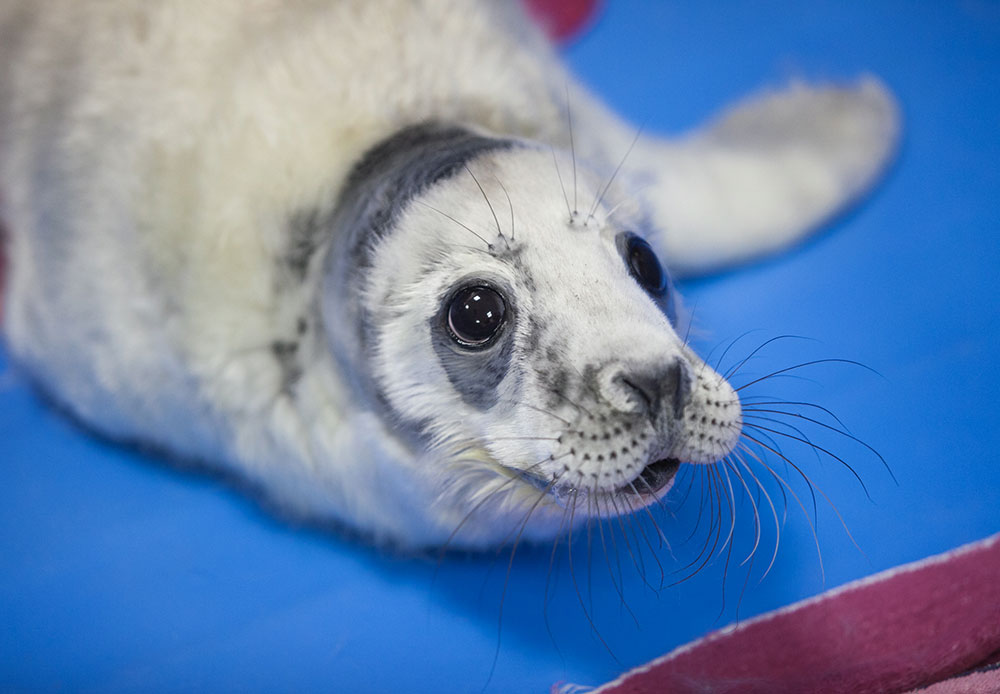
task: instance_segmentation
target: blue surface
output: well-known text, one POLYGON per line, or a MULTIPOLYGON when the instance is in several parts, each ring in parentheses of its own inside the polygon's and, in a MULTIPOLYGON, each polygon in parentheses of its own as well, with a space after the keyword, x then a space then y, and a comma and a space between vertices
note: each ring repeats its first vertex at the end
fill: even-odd
MULTIPOLYGON (((684 287, 702 327, 704 352, 754 329, 727 357, 727 364, 776 334, 813 337, 774 343, 735 380, 823 356, 857 359, 883 374, 834 363, 754 387, 753 392, 817 402, 839 413, 850 430, 883 453, 900 481, 897 487, 867 449, 813 426, 808 433, 849 461, 864 479, 873 501, 838 463, 789 446, 789 454, 835 502, 862 550, 856 550, 821 496, 817 517, 825 583, 807 520, 791 496, 776 563, 760 582, 775 536, 767 527, 738 612, 744 618, 876 571, 1000 531, 998 320, 1000 105, 1000 4, 979 0, 950 3, 632 3, 610 0, 595 29, 567 50, 567 58, 591 85, 627 115, 655 130, 680 132, 748 90, 794 77, 843 78, 867 71, 882 77, 900 98, 906 121, 900 161, 874 196, 807 243, 784 256, 684 287)), ((747 567, 736 566, 753 544, 750 506, 741 500, 734 558, 726 571, 724 553, 693 579, 657 594, 644 585, 626 547, 607 563, 597 544, 588 572, 584 544, 577 545, 572 573, 564 549, 552 569, 548 547, 518 551, 505 594, 506 554, 443 559, 395 557, 275 520, 223 484, 177 471, 141 454, 95 440, 48 408, 5 365, 0 397, 0 689, 98 691, 428 691, 543 692, 558 679, 593 685, 733 619, 747 567), (593 634, 581 603, 587 608, 617 661, 593 634), (619 559, 627 610, 616 589, 619 559)), ((662 526, 674 550, 659 552, 669 583, 706 536, 707 516, 691 541, 699 506, 697 492, 662 526)), ((645 551, 646 578, 659 585, 659 568, 645 551)), ((808 491, 800 481, 793 486, 812 515, 808 491)))

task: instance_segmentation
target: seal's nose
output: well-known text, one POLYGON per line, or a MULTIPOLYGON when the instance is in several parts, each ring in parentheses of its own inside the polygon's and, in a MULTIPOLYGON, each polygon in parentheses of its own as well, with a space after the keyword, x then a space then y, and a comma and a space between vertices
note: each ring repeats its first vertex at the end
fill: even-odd
POLYGON ((674 359, 667 363, 645 368, 628 368, 624 365, 616 364, 605 372, 603 394, 606 400, 622 412, 644 412, 654 419, 660 417, 662 413, 675 419, 680 419, 689 395, 692 378, 688 367, 681 359, 674 359))

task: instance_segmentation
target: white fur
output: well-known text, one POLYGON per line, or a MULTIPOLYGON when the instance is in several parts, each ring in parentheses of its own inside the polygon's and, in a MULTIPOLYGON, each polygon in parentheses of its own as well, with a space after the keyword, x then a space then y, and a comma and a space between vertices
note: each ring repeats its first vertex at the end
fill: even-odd
MULTIPOLYGON (((273 341, 295 333, 298 316, 315 318, 320 279, 314 270, 299 290, 277 292, 276 264, 292 210, 327 207, 361 153, 402 126, 434 119, 567 148, 565 93, 572 92, 577 156, 597 169, 613 169, 634 132, 574 82, 538 33, 510 2, 319 0, 5 0, 0 7, 0 210, 10 236, 4 329, 11 354, 51 393, 97 430, 116 438, 154 443, 180 455, 236 469, 291 509, 311 516, 337 519, 386 539, 417 545, 446 540, 485 483, 415 455, 374 412, 357 407, 319 329, 300 347, 304 371, 294 398, 283 390, 282 373, 268 350, 273 341)), ((869 186, 890 155, 897 128, 892 100, 870 78, 853 87, 803 87, 750 100, 712 127, 673 144, 644 136, 621 174, 622 187, 640 189, 662 238, 652 239, 671 265, 688 273, 734 262, 792 241, 869 186)), ((378 366, 397 387, 391 395, 408 411, 455 409, 432 384, 439 378, 416 331, 390 338, 378 366)), ((641 344, 651 315, 638 289, 623 299, 624 275, 597 252, 580 251, 553 269, 552 292, 569 263, 594 281, 578 285, 581 301, 594 310, 635 312, 634 335, 620 335, 621 344, 641 344)), ((522 180, 511 194, 525 234, 551 240, 567 216, 553 171, 540 161, 535 168, 503 172, 507 181, 522 180)), ((537 419, 522 411, 509 420, 473 423, 485 440, 537 428, 537 419)), ((463 180, 467 210, 448 202, 450 214, 491 224, 468 180, 463 180)), ((386 248, 386 260, 405 269, 421 249, 386 248)), ((426 208, 407 210, 414 228, 443 228, 426 208)), ((498 441, 476 456, 496 462, 515 455, 498 441)), ((679 341, 671 342, 659 324, 656 344, 688 357, 679 341)), ((481 528, 467 537, 469 543, 503 539, 481 528)), ((574 326, 589 335, 604 328, 599 322, 574 326)), ((582 364, 592 355, 569 355, 582 364)))

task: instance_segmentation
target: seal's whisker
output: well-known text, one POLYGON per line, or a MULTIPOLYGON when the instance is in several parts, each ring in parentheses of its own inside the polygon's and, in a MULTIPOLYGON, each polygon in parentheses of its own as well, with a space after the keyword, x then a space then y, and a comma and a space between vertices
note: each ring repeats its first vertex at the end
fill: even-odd
MULTIPOLYGON (((643 505, 642 509, 657 532, 657 547, 654 547, 647 534, 640 519, 636 518, 636 525, 645 542, 651 553, 651 556, 657 566, 660 576, 659 586, 656 590, 657 593, 663 589, 666 577, 665 570, 657 555, 659 550, 663 549, 663 535, 655 518, 652 514, 648 505, 643 505)), ((640 495, 634 484, 630 481, 629 485, 635 495, 640 495)))
POLYGON ((734 346, 746 337, 755 332, 758 332, 762 329, 752 329, 744 332, 729 341, 729 342, 718 358, 713 363, 712 356, 715 351, 720 345, 716 345, 708 354, 703 361, 707 364, 712 363, 714 369, 721 374, 722 372, 721 366, 725 358, 734 346))
MULTIPOLYGON (((724 473, 726 481, 728 487, 729 495, 726 499, 731 520, 729 533, 724 545, 726 553, 723 570, 723 576, 721 584, 721 603, 720 610, 716 618, 716 622, 721 618, 725 611, 726 603, 726 592, 728 573, 734 547, 733 536, 735 531, 736 519, 736 504, 731 480, 725 467, 721 467, 721 472, 724 473)), ((720 482, 723 476, 720 473, 720 482)))
MULTIPOLYGON (((653 592, 657 593, 662 590, 665 578, 664 569, 657 556, 656 548, 654 548, 643 526, 642 519, 638 513, 632 512, 628 514, 628 517, 641 560, 644 554, 642 547, 639 542, 639 538, 641 537, 645 545, 650 551, 650 556, 656 564, 660 573, 660 580, 659 587, 655 588, 647 583, 653 592)), ((630 482, 629 484, 634 494, 639 495, 634 485, 630 482)), ((651 514, 649 514, 647 505, 642 506, 652 520, 651 514)))
POLYGON ((573 213, 569 201, 556 156, 555 149, 549 145, 552 152, 553 161, 562 193, 566 204, 568 215, 568 220, 571 222, 573 218, 573 213))
POLYGON ((723 346, 721 342, 713 346, 702 360, 699 370, 699 374, 703 373, 706 368, 712 368, 721 375, 721 363, 730 350, 740 341, 749 335, 756 332, 760 332, 761 329, 752 329, 745 332, 730 340, 719 357, 717 359, 713 357, 718 349, 723 346))
POLYGON ((508 190, 496 175, 494 175, 495 180, 502 190, 508 203, 510 214, 510 240, 515 241, 515 224, 514 211, 511 199, 508 190))
POLYGON ((818 504, 816 499, 815 490, 811 483, 811 479, 807 478, 801 470, 795 466, 787 456, 785 456, 780 446, 770 434, 759 430, 760 429, 750 424, 745 424, 742 435, 749 440, 753 441, 763 446, 765 442, 752 439, 745 429, 752 428, 755 435, 766 441, 769 445, 768 449, 781 458, 787 476, 792 474, 790 468, 795 468, 806 483, 811 497, 814 522, 818 522, 818 504))
POLYGON ((646 577, 644 564, 641 560, 641 556, 637 556, 636 552, 633 551, 632 544, 629 540, 627 531, 624 520, 625 516, 616 501, 616 495, 609 493, 608 498, 615 511, 615 521, 618 525, 626 550, 632 562, 642 581, 647 587, 651 587, 646 577))
MULTIPOLYGON (((867 449, 877 457, 885 468, 895 483, 898 485, 898 481, 884 457, 873 447, 864 441, 849 432, 840 420, 834 415, 830 413, 841 425, 844 428, 838 428, 825 423, 816 419, 800 413, 788 412, 783 410, 765 409, 759 408, 755 406, 751 407, 745 407, 744 411, 769 413, 798 418, 834 432, 857 443, 867 449)), ((809 403, 797 403, 795 404, 809 405, 809 403)), ((820 408, 827 412, 830 412, 825 408, 820 408)))
POLYGON ((758 504, 750 490, 745 479, 739 469, 733 465, 732 460, 728 456, 721 461, 728 471, 732 471, 740 482, 751 504, 753 512, 754 534, 754 541, 751 549, 746 558, 741 561, 739 565, 742 566, 748 562, 758 549, 761 537, 761 522, 759 514, 758 504))
POLYGON ((726 468, 716 463, 711 466, 718 478, 719 486, 722 487, 722 482, 724 478, 727 486, 723 488, 725 492, 728 488, 728 497, 725 497, 731 516, 731 524, 725 541, 723 546, 728 546, 732 543, 735 530, 735 511, 736 505, 733 486, 726 468))
MULTIPOLYGON (((558 456, 548 456, 542 460, 522 470, 518 471, 516 475, 511 477, 476 503, 466 514, 451 533, 438 551, 438 562, 439 566, 455 538, 462 528, 477 511, 488 502, 494 499, 507 487, 522 478, 536 468, 548 462, 565 457, 569 453, 558 456)), ((544 491, 547 493, 555 483, 554 479, 544 491)))
MULTIPOLYGON (((783 487, 779 485, 779 490, 782 495, 782 502, 783 510, 781 522, 783 526, 787 522, 788 516, 788 499, 783 487)), ((759 454, 744 442, 741 442, 738 448, 740 450, 759 462, 761 462, 759 454)), ((752 471, 752 468, 747 467, 748 471, 752 471)))
MULTIPOLYGON (((619 598, 620 603, 629 613, 632 617, 634 622, 638 625, 638 621, 635 616, 628 607, 621 584, 621 571, 620 562, 618 568, 620 577, 616 580, 614 568, 612 564, 608 546, 604 531, 605 521, 601 510, 599 501, 595 499, 595 504, 598 509, 598 513, 596 526, 609 576, 613 587, 619 598)), ((615 545, 614 550, 617 560, 617 548, 615 545)))
POLYGON ((493 257, 490 249, 484 249, 477 246, 473 246, 465 244, 452 244, 452 248, 461 248, 465 249, 493 257))
POLYGON ((770 450, 780 457, 784 458, 789 465, 802 477, 811 490, 814 489, 822 496, 837 517, 847 536, 851 542, 860 553, 867 558, 867 555, 855 540, 841 513, 836 505, 820 486, 816 485, 799 467, 776 451, 770 450))
MULTIPOLYGON (((735 458, 747 473, 751 475, 756 484, 759 491, 764 494, 772 513, 772 517, 774 521, 776 534, 774 547, 771 558, 760 580, 762 581, 766 577, 773 566, 776 559, 780 543, 781 529, 783 521, 779 522, 778 516, 775 505, 770 495, 758 477, 739 452, 734 452, 735 458)), ((748 453, 755 454, 747 448, 748 453)), ((780 488, 784 496, 784 490, 780 488)))
POLYGON ((665 578, 662 566, 656 556, 656 552, 644 530, 641 517, 635 513, 630 513, 627 517, 627 521, 643 570, 643 582, 652 593, 657 594, 662 590, 665 578), (649 548, 649 556, 657 566, 661 574, 659 584, 655 586, 653 581, 648 580, 648 573, 651 573, 650 565, 645 558, 647 553, 644 548, 649 548))
POLYGON ((695 525, 690 534, 684 540, 685 544, 691 540, 696 535, 701 524, 705 501, 707 484, 705 480, 705 466, 698 466, 699 482, 698 486, 699 492, 699 510, 695 525))
POLYGON ((573 209, 571 213, 571 219, 576 216, 578 211, 577 197, 578 191, 577 166, 574 133, 571 106, 571 102, 568 82, 565 86, 566 92, 566 106, 568 131, 573 169, 573 209))
MULTIPOLYGON (((629 485, 637 496, 641 494, 635 486, 636 481, 640 482, 645 488, 659 510, 666 513, 667 510, 663 500, 658 490, 654 489, 646 479, 641 474, 629 481, 629 485)), ((664 537, 657 521, 651 512, 651 504, 645 504, 642 507, 650 518, 650 521, 653 522, 659 536, 658 545, 661 549, 663 544, 667 542, 665 537, 664 537)))
POLYGON ((561 516, 559 528, 553 540, 552 549, 550 553, 545 585, 543 596, 543 620, 550 637, 555 645, 555 638, 552 632, 549 620, 548 613, 549 600, 553 571, 557 566, 555 562, 557 554, 557 550, 562 540, 566 519, 565 513, 561 516))
MULTIPOLYGON (((802 430, 795 426, 775 418, 751 413, 746 407, 743 411, 743 425, 762 431, 767 431, 767 429, 756 424, 756 422, 767 422, 773 425, 786 427, 805 439, 809 438, 802 430)), ((815 455, 817 462, 822 463, 822 460, 817 449, 811 448, 811 452, 815 455)))
MULTIPOLYGON (((736 375, 745 364, 762 350, 766 347, 774 343, 782 340, 793 339, 815 341, 810 338, 789 334, 785 334, 770 338, 753 350, 741 361, 727 371, 723 376, 727 381, 736 375)), ((755 331, 749 331, 747 334, 755 331)))
POLYGON ((706 476, 708 481, 707 485, 709 489, 708 495, 710 507, 710 523, 706 538, 698 554, 692 561, 675 571, 674 573, 683 573, 697 564, 694 570, 668 586, 672 587, 691 579, 703 569, 715 554, 721 535, 721 519, 722 505, 717 482, 713 474, 713 466, 706 464, 706 476))
MULTIPOLYGON (((524 531, 532 515, 542 501, 548 494, 551 488, 555 486, 560 478, 560 475, 556 475, 546 488, 540 491, 537 498, 525 515, 517 529, 517 533, 511 548, 501 591, 497 622, 497 640, 493 658, 486 685, 490 682, 495 671, 501 645, 502 623, 505 600, 516 552, 522 539, 524 531)), ((497 551, 497 556, 510 536, 509 533, 497 551)))
POLYGON ((601 634, 591 614, 588 610, 577 580, 575 570, 572 551, 573 544, 572 539, 575 510, 578 499, 578 491, 574 491, 573 501, 570 507, 572 509, 570 514, 569 533, 567 544, 567 555, 570 572, 571 581, 579 603, 586 619, 596 637, 616 662, 621 666, 621 663, 607 642, 601 634))
POLYGON ((698 306, 697 302, 691 309, 690 312, 685 312, 686 314, 685 319, 687 324, 684 337, 682 343, 683 347, 688 348, 691 332, 695 323, 695 316, 698 306))
POLYGON ((768 379, 799 369, 819 364, 840 363, 856 366, 867 370, 876 375, 883 376, 877 371, 860 362, 854 360, 838 358, 825 358, 805 362, 781 369, 760 377, 734 389, 737 392, 768 379))
POLYGON ((605 213, 603 223, 607 223, 614 214, 626 204, 631 203, 638 203, 638 197, 652 187, 652 184, 648 184, 637 188, 622 200, 617 203, 605 213))
MULTIPOLYGON (((757 430, 755 430, 756 435, 763 439, 769 444, 778 452, 780 453, 782 449, 779 443, 768 433, 757 430)), ((790 475, 789 464, 787 460, 783 460, 782 463, 786 475, 790 475)), ((746 438, 746 428, 752 425, 748 423, 744 422, 744 427, 741 429, 740 436, 746 438)), ((816 505, 814 495, 813 496, 813 507, 815 513, 816 505)))
POLYGON ((472 178, 476 184, 494 219, 498 235, 504 242, 508 249, 511 247, 506 237, 503 232, 494 208, 491 203, 481 184, 478 179, 468 166, 468 164, 463 164, 466 171, 472 178))
POLYGON ((489 242, 486 238, 468 226, 447 213, 419 199, 413 201, 445 217, 466 230, 481 240, 491 252, 493 249, 493 244, 489 242))
MULTIPOLYGON (((723 374, 722 365, 731 350, 743 339, 755 333, 761 332, 760 327, 752 330, 748 330, 740 334, 733 338, 712 365, 719 374, 723 374)), ((709 356, 704 359, 707 364, 710 360, 711 356, 715 351, 714 347, 711 353, 709 351, 709 356)), ((727 372, 734 367, 731 367, 725 371, 727 372)), ((724 374, 722 378, 727 378, 724 374)), ((748 355, 747 359, 751 358, 748 355)))
MULTIPOLYGON (((657 535, 657 544, 660 551, 664 548, 673 559, 673 549, 661 526, 661 524, 652 513, 652 508, 647 511, 657 535)), ((655 502, 660 512, 667 516, 671 513, 669 509, 662 498, 654 496, 655 502)), ((650 493, 655 495, 653 488, 644 480, 642 480, 650 493)))
MULTIPOLYGON (((810 516, 801 500, 789 483, 774 471, 761 457, 757 457, 758 462, 783 486, 787 489, 802 511, 810 527, 819 560, 822 581, 825 583, 825 572, 816 524, 810 516)), ((744 435, 751 441, 777 455, 794 468, 799 469, 781 453, 749 435, 744 435)), ((814 486, 807 476, 799 470, 807 484, 814 499, 814 486)))
POLYGON ((679 502, 675 505, 678 509, 682 509, 690 495, 691 490, 694 488, 695 473, 692 466, 684 466, 690 468, 690 474, 686 475, 687 479, 687 484, 679 502))
MULTIPOLYGON (((846 432, 850 433, 850 429, 846 425, 834 412, 827 408, 815 403, 801 401, 773 400, 768 401, 754 400, 753 402, 744 404, 744 410, 748 407, 758 408, 764 406, 798 406, 816 409, 826 414, 830 417, 846 432)), ((791 414, 786 411, 785 414, 791 414)))
MULTIPOLYGON (((604 516, 610 516, 607 506, 600 516, 601 520, 598 526, 612 582, 620 598, 620 604, 629 614, 638 628, 639 621, 629 606, 624 594, 624 576, 621 561, 621 556, 615 536, 614 525, 611 520, 604 520, 604 516), (604 543, 603 527, 606 523, 608 527, 608 539, 611 544, 612 552, 617 570, 617 583, 611 562, 611 555, 608 554, 607 547, 604 543)), ((600 507, 599 497, 597 502, 600 507)))
POLYGON ((707 481, 709 505, 710 506, 709 517, 710 521, 705 540, 696 556, 691 561, 671 573, 680 574, 680 578, 669 584, 668 588, 676 586, 689 580, 701 572, 713 556, 718 543, 718 535, 717 528, 722 524, 717 522, 717 516, 718 510, 715 503, 716 499, 713 495, 716 491, 714 478, 708 473, 706 477, 707 481))
POLYGON ((590 221, 623 166, 633 150, 641 135, 644 127, 640 125, 630 145, 603 188, 596 196, 594 201, 590 209, 585 223, 590 221))
POLYGON ((593 603, 592 567, 593 561, 592 553, 593 545, 593 535, 592 535, 594 519, 593 508, 593 503, 594 495, 592 494, 587 496, 587 516, 586 527, 587 549, 586 565, 587 567, 587 583, 588 605, 593 615, 593 603))
MULTIPOLYGON (((751 494, 742 473, 734 463, 734 459, 738 458, 738 452, 734 451, 724 459, 727 466, 740 478, 748 497, 753 505, 755 517, 755 532, 760 533, 761 523, 758 513, 758 509, 761 503, 761 494, 762 490, 759 484, 756 490, 756 494, 751 494)), ((751 578, 759 544, 759 534, 758 533, 753 549, 739 566, 748 565, 742 582, 736 606, 735 622, 739 625, 739 615, 743 600, 751 578)))
POLYGON ((745 424, 755 430, 764 431, 799 442, 825 454, 837 461, 850 471, 860 484, 867 498, 872 502, 872 498, 866 486, 857 471, 841 457, 833 453, 826 448, 814 443, 807 438, 802 438, 774 429, 754 423, 745 424))
MULTIPOLYGON (((642 510, 645 512, 653 526, 657 532, 657 549, 662 549, 665 544, 669 544, 664 535, 656 519, 652 513, 649 505, 642 505, 642 510)), ((654 501, 661 510, 664 509, 663 501, 657 494, 649 482, 640 476, 638 479, 646 488, 649 494, 653 497, 654 501)), ((629 484, 634 493, 638 496, 639 492, 635 486, 633 479, 629 484)))

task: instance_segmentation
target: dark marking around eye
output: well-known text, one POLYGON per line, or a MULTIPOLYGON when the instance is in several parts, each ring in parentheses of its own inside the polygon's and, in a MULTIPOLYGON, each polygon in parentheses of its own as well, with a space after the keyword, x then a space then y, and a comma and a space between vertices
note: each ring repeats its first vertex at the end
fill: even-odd
POLYGON ((464 402, 480 410, 487 410, 499 401, 498 387, 509 371, 514 349, 513 330, 509 328, 515 322, 516 312, 514 303, 504 303, 504 319, 492 333, 480 344, 468 344, 456 339, 454 332, 456 327, 451 315, 455 299, 465 297, 468 288, 489 289, 498 296, 511 296, 511 290, 501 282, 480 278, 458 283, 459 289, 443 298, 438 313, 430 319, 429 325, 433 348, 450 382, 464 402))

